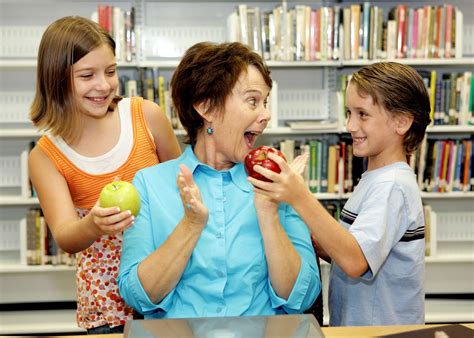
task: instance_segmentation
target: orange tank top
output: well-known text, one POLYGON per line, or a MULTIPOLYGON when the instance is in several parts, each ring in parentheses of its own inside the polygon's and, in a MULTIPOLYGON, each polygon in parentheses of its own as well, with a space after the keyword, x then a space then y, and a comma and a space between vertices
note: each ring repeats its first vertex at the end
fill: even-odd
POLYGON ((98 199, 101 189, 107 184, 113 181, 117 177, 121 180, 132 182, 137 171, 143 168, 158 164, 159 160, 156 151, 156 146, 147 128, 142 108, 143 99, 138 97, 131 98, 131 106, 133 130, 133 145, 129 156, 125 163, 115 170, 105 174, 90 174, 82 170, 70 161, 47 136, 42 136, 37 143, 53 162, 58 170, 66 180, 68 185, 75 208, 86 209, 91 209, 98 199))

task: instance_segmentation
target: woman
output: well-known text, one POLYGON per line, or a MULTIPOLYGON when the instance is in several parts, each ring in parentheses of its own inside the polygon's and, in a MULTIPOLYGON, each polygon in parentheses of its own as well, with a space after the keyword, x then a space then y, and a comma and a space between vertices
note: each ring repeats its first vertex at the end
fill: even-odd
POLYGON ((187 133, 189 146, 178 159, 140 171, 133 181, 141 196, 142 208, 134 225, 125 232, 119 277, 119 289, 126 302, 148 318, 170 318, 253 315, 268 315, 280 313, 301 313, 311 305, 321 289, 320 280, 308 230, 297 214, 287 204, 279 204, 261 195, 252 192, 242 161, 266 126, 270 118, 266 103, 272 83, 269 71, 258 54, 240 43, 221 44, 197 43, 186 52, 171 81, 173 100, 181 122, 187 133))

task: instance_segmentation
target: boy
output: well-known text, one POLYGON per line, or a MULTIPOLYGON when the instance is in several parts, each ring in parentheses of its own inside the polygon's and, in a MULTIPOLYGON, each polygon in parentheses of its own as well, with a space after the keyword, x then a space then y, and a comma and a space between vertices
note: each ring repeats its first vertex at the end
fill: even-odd
POLYGON ((256 165, 255 170, 273 181, 269 183, 249 178, 256 191, 273 199, 289 203, 298 212, 312 232, 318 248, 318 255, 332 262, 329 293, 330 325, 366 325, 419 324, 424 323, 424 220, 421 199, 415 175, 407 163, 407 158, 422 142, 426 128, 430 122, 429 114, 430 108, 428 93, 419 74, 411 67, 392 62, 382 62, 363 67, 352 76, 346 91, 347 113, 347 130, 352 135, 354 155, 368 158, 368 168, 342 211, 339 223, 330 216, 305 186, 303 179, 296 170, 307 157, 298 158, 291 166, 276 156, 269 157, 279 164, 282 171, 279 175, 256 165))

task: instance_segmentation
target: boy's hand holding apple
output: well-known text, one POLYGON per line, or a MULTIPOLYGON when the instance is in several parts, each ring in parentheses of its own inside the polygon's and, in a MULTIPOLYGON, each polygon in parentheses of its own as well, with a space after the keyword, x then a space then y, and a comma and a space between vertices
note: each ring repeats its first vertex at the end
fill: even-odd
POLYGON ((262 175, 253 168, 257 165, 272 171, 276 173, 280 173, 281 171, 280 167, 277 162, 276 162, 269 157, 269 154, 276 154, 286 162, 286 159, 281 151, 278 150, 278 149, 267 146, 261 146, 254 149, 247 154, 244 161, 245 168, 249 176, 262 181, 271 182, 272 180, 266 175, 262 175))
POLYGON ((297 200, 304 194, 308 192, 306 185, 302 176, 309 156, 307 153, 296 157, 291 164, 288 164, 285 158, 274 151, 269 151, 266 156, 267 160, 273 162, 279 168, 274 171, 275 165, 271 166, 254 165, 252 168, 256 175, 249 175, 248 180, 255 187, 254 191, 270 198, 275 201, 289 203, 297 200), (259 176, 265 177, 265 180, 258 179, 259 176))

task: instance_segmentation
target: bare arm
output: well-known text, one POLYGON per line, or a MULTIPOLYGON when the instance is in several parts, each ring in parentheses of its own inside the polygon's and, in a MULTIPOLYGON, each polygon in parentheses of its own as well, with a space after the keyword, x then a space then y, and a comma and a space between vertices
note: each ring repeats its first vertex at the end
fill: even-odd
POLYGON ((278 296, 287 300, 292 291, 301 267, 301 258, 288 237, 280 222, 278 214, 278 204, 263 195, 256 193, 254 199, 257 212, 260 230, 263 238, 265 254, 269 272, 269 276, 273 287, 278 296))
POLYGON ((181 149, 173 130, 170 122, 161 108, 155 103, 148 100, 143 100, 143 110, 147 125, 153 137, 157 150, 157 154, 160 161, 161 162, 176 158, 181 154, 181 149))
POLYGON ((256 187, 255 191, 278 201, 286 202, 292 206, 304 221, 307 225, 320 246, 330 259, 334 260, 349 277, 358 277, 367 271, 368 267, 368 263, 359 245, 354 236, 337 222, 325 209, 307 188, 301 175, 292 169, 283 159, 270 153, 269 157, 280 165, 282 172, 277 174, 260 166, 256 166, 255 170, 273 181, 273 183, 260 181, 249 177, 249 181, 256 187))
POLYGON ((202 201, 199 190, 192 178, 192 173, 182 164, 180 174, 178 175, 177 182, 184 208, 185 213, 183 218, 164 243, 156 250, 139 264, 138 271, 138 275, 141 283, 148 296, 153 303, 158 303, 177 285, 205 226, 208 219, 208 210, 202 201))
POLYGON ((104 234, 114 234, 120 232, 132 225, 133 219, 128 211, 120 212, 115 208, 102 208, 95 206, 87 216, 81 219, 77 216, 67 184, 64 178, 58 171, 47 155, 37 146, 31 152, 29 158, 29 172, 32 183, 38 195, 39 201, 47 222, 58 245, 64 250, 70 253, 75 253, 83 250, 90 246, 97 238, 104 234))

